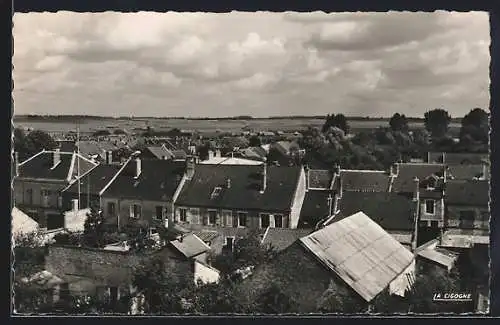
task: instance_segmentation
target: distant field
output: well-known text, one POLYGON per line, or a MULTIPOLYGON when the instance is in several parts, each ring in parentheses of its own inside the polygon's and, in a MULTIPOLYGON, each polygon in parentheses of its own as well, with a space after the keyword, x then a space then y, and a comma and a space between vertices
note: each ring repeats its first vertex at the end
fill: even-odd
MULTIPOLYGON (((285 119, 263 119, 241 120, 199 120, 177 119, 154 119, 150 120, 142 119, 122 119, 105 119, 101 120, 95 119, 91 119, 80 121, 80 132, 92 132, 98 130, 107 129, 112 130, 116 128, 124 129, 133 132, 135 128, 144 128, 148 125, 158 130, 166 130, 174 128, 185 130, 204 132, 212 132, 216 131, 225 132, 241 132, 245 128, 251 129, 257 131, 294 131, 303 129, 309 126, 321 127, 325 120, 312 118, 296 119, 285 119)), ((76 124, 68 121, 61 121, 53 122, 49 121, 25 120, 19 120, 14 122, 14 126, 44 130, 48 132, 67 132, 71 130, 76 131, 76 124)), ((348 122, 353 132, 365 129, 373 129, 382 126, 387 126, 389 121, 381 120, 357 120, 348 122)), ((411 122, 409 128, 423 128, 423 122, 411 122)), ((451 123, 451 129, 456 129, 461 126, 457 123, 451 123)))

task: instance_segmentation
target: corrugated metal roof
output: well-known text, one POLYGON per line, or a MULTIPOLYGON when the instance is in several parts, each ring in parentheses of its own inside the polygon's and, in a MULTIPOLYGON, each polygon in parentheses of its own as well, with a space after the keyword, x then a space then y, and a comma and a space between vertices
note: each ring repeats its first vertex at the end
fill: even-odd
POLYGON ((413 254, 404 247, 398 241, 362 212, 358 212, 309 235, 300 239, 304 246, 308 249, 326 266, 333 271, 365 300, 369 302, 389 285, 400 273, 404 271, 413 260, 413 254))

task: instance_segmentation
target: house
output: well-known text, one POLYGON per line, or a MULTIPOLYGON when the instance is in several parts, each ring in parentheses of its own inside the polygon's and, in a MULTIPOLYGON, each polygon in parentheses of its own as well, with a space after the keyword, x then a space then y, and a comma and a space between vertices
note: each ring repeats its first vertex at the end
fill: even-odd
POLYGON ((268 247, 278 252, 283 251, 294 243, 301 238, 308 235, 314 231, 312 229, 298 228, 294 229, 284 228, 268 228, 264 234, 261 243, 264 247, 268 247))
POLYGON ((428 152, 427 157, 427 162, 432 163, 445 164, 450 166, 453 165, 467 165, 472 164, 472 165, 476 164, 477 165, 482 164, 482 162, 489 159, 489 153, 459 153, 437 152, 428 152))
POLYGON ((268 157, 268 161, 278 164, 282 166, 288 166, 304 156, 305 152, 304 149, 301 149, 297 142, 287 141, 277 141, 271 145, 269 150, 268 157))
POLYGON ((305 194, 305 173, 301 167, 283 167, 269 166, 265 164, 257 165, 221 165, 201 164, 195 165, 193 161, 186 169, 187 179, 180 190, 180 194, 175 202, 175 209, 174 222, 187 227, 194 225, 201 225, 206 228, 223 227, 237 227, 259 229, 264 229, 268 227, 287 228, 296 228, 305 194))
POLYGON ((242 158, 246 158, 247 159, 265 161, 267 158, 267 153, 265 149, 259 146, 255 147, 250 147, 242 149, 239 150, 238 153, 242 158))
POLYGON ((206 165, 246 165, 250 166, 253 165, 261 165, 265 162, 256 160, 248 159, 233 157, 223 157, 215 155, 214 156, 210 156, 209 159, 202 161, 199 162, 199 164, 206 165))
POLYGON ((284 293, 296 302, 297 313, 316 313, 323 297, 328 293, 342 299, 346 298, 365 306, 362 311, 366 311, 370 302, 381 293, 387 290, 392 294, 403 295, 409 285, 409 278, 413 273, 415 265, 414 255, 400 244, 367 216, 361 212, 303 237, 282 251, 270 262, 256 268, 251 276, 241 284, 239 290, 242 301, 258 299, 260 294, 264 293, 271 283, 278 285, 284 293))
POLYGON ((489 181, 485 180, 451 180, 446 182, 445 196, 446 216, 446 228, 489 230, 489 221, 490 217, 489 206, 489 181))
POLYGON ((88 158, 92 158, 100 162, 109 164, 114 162, 113 152, 125 147, 125 145, 118 141, 79 141, 74 145, 77 147, 77 151, 84 157, 88 158))
POLYGON ((73 209, 73 200, 77 200, 78 208, 90 208, 94 206, 100 207, 101 197, 101 193, 120 170, 122 166, 102 164, 99 164, 85 173, 78 178, 74 179, 70 184, 61 191, 62 199, 62 205, 64 210, 68 210, 73 209))
POLYGON ((138 157, 131 157, 121 168, 112 179, 101 191, 101 208, 108 224, 115 225, 119 228, 126 226, 134 226, 153 227, 166 224, 171 217, 173 209, 173 202, 176 197, 178 188, 185 181, 184 172, 187 164, 183 161, 159 160, 143 160, 138 157))
POLYGON ((19 235, 23 235, 32 233, 38 230, 39 226, 37 222, 16 207, 13 207, 11 215, 12 217, 12 225, 11 232, 14 236, 19 235))
POLYGON ((337 165, 333 187, 339 192, 337 193, 348 191, 371 192, 386 192, 389 190, 391 179, 390 175, 386 171, 366 170, 351 170, 341 169, 337 165))
POLYGON ((375 222, 402 244, 411 249, 415 249, 417 244, 416 219, 418 212, 418 197, 410 197, 396 193, 388 192, 364 192, 350 191, 344 193, 338 197, 338 201, 336 204, 338 212, 327 224, 341 221, 345 216, 349 216, 361 211, 367 215, 375 222))
POLYGON ((333 204, 335 195, 335 191, 332 189, 335 175, 333 171, 329 170, 313 169, 305 168, 306 176, 306 185, 307 189, 300 215, 299 224, 299 228, 314 228, 318 222, 333 214, 333 204))
POLYGON ((457 262, 459 255, 458 253, 445 249, 441 247, 438 247, 439 241, 438 239, 434 239, 422 245, 415 250, 417 267, 419 273, 428 274, 432 272, 439 272, 444 275, 448 274, 455 266, 457 262))
POLYGON ((430 177, 434 177, 438 179, 445 180, 446 168, 444 164, 415 163, 395 163, 391 169, 391 173, 392 181, 390 187, 390 191, 400 193, 414 193, 414 179, 417 178, 420 180, 428 179, 430 177))
POLYGON ((174 158, 174 154, 163 145, 160 146, 150 146, 146 147, 143 151, 142 149, 140 157, 142 159, 152 159, 169 160, 174 158))
POLYGON ((483 179, 490 180, 490 170, 489 163, 485 163, 481 164, 471 164, 455 165, 451 165, 447 166, 447 179, 458 180, 479 180, 483 179))
POLYGON ((63 224, 61 191, 66 187, 79 175, 84 174, 98 164, 84 157, 73 152, 61 152, 58 148, 53 151, 42 151, 19 164, 16 153, 14 167, 16 176, 14 179, 14 202, 15 206, 22 210, 39 223, 40 227, 49 229, 60 228, 63 224))

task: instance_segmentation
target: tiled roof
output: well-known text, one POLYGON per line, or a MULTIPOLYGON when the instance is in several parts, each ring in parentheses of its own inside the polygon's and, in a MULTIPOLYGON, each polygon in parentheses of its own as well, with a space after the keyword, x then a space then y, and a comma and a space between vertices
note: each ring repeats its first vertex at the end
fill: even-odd
POLYGON ((150 153, 158 159, 171 159, 175 156, 171 152, 164 147, 162 146, 150 146, 146 148, 150 153))
POLYGON ((416 176, 419 180, 423 180, 430 176, 435 175, 442 177, 444 174, 445 166, 440 164, 430 164, 408 163, 399 163, 398 172, 397 176, 393 179, 392 190, 394 192, 399 192, 410 193, 414 192, 415 188, 414 183, 414 179, 416 176))
POLYGON ((231 157, 214 157, 207 160, 201 161, 200 164, 207 165, 261 165, 264 163, 261 161, 247 159, 231 157))
POLYGON ((484 159, 489 160, 489 155, 486 153, 444 153, 444 162, 443 159, 443 152, 428 152, 428 162, 433 163, 444 163, 448 165, 473 164, 481 164, 484 159))
POLYGON ((271 247, 277 251, 281 251, 287 248, 295 242, 300 238, 305 236, 311 233, 313 229, 300 229, 278 228, 269 228, 265 233, 262 241, 262 245, 271 247))
MULTIPOLYGON (((300 214, 299 225, 301 227, 314 227, 319 221, 328 216, 330 214, 328 201, 329 195, 334 201, 334 195, 331 191, 317 190, 310 190, 306 192, 302 207, 300 214)), ((333 207, 333 201, 331 206, 333 207)))
MULTIPOLYGON (((416 208, 416 203, 412 201, 412 198, 404 195, 388 192, 344 192, 339 202, 339 209, 344 216, 348 216, 358 212, 362 211, 383 228, 387 230, 410 230, 414 229, 414 212, 416 208)), ((336 218, 333 220, 340 220, 340 218, 336 218)))
MULTIPOLYGON (((447 179, 466 180, 472 180, 479 177, 483 176, 483 165, 448 165, 447 179)), ((486 170, 489 171, 489 168, 486 170)), ((486 175, 487 177, 490 175, 486 175)))
POLYGON ((445 203, 451 205, 460 205, 479 206, 488 207, 489 201, 489 181, 485 180, 450 180, 446 182, 445 199, 445 203))
POLYGON ((329 170, 328 170, 309 169, 311 170, 308 170, 308 176, 309 188, 313 188, 328 189, 332 186, 331 185, 333 178, 333 172, 329 170))
POLYGON ((390 178, 388 173, 381 171, 372 171, 350 170, 340 170, 340 181, 342 185, 342 191, 372 191, 383 192, 388 191, 389 187, 390 178))
POLYGON ((247 147, 249 148, 242 149, 241 148, 240 153, 243 157, 248 158, 259 159, 261 160, 267 156, 267 152, 263 148, 259 147, 247 147))
MULTIPOLYGON (((103 188, 107 185, 120 169, 120 166, 100 164, 91 170, 80 178, 80 188, 82 192, 98 195, 103 188)), ((75 179, 70 186, 62 191, 69 193, 78 193, 78 183, 75 179)))
POLYGON ((414 261, 413 254, 365 214, 361 212, 350 216, 338 222, 329 225, 299 240, 327 269, 337 275, 366 301, 370 302, 379 294, 414 261))
POLYGON ((105 191, 103 195, 107 197, 138 198, 145 200, 158 201, 171 200, 183 176, 185 168, 185 163, 181 162, 166 160, 141 160, 141 173, 139 178, 135 179, 136 162, 133 158, 127 164, 111 184, 105 191))
MULTIPOLYGON (((71 153, 61 152, 59 153, 60 157, 60 163, 53 169, 53 159, 54 151, 43 151, 26 160, 19 165, 19 177, 39 178, 59 180, 67 180, 70 173, 72 171, 74 176, 77 171, 77 159, 78 155, 72 152, 71 153)), ((82 174, 86 172, 97 165, 97 164, 90 161, 80 156, 79 158, 80 162, 80 173, 82 174)))
POLYGON ((260 193, 263 181, 263 166, 241 165, 219 165, 201 164, 195 166, 195 173, 191 180, 186 182, 177 200, 177 205, 186 206, 205 207, 269 211, 289 211, 292 203, 301 170, 301 167, 281 167, 267 166, 267 185, 264 193, 260 193), (220 192, 215 198, 212 194, 216 187, 220 187, 220 192), (230 182, 230 188, 226 188, 228 178, 230 182))
POLYGON ((210 242, 216 238, 220 236, 220 235, 217 231, 213 231, 201 230, 202 231, 198 231, 194 232, 194 236, 195 235, 199 238, 205 243, 210 242))
POLYGON ((183 238, 180 241, 179 239, 169 242, 174 247, 187 258, 195 257, 209 250, 211 248, 205 244, 200 238, 193 234, 189 234, 181 237, 183 238))

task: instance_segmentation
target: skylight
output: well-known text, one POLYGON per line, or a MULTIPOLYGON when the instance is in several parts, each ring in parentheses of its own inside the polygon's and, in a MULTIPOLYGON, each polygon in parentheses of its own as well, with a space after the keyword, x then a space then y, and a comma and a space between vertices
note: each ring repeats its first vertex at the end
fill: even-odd
POLYGON ((222 190, 222 188, 220 187, 215 187, 211 195, 211 199, 214 199, 218 197, 222 190))

